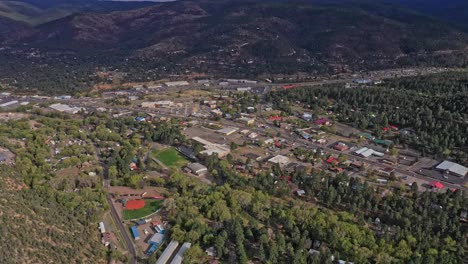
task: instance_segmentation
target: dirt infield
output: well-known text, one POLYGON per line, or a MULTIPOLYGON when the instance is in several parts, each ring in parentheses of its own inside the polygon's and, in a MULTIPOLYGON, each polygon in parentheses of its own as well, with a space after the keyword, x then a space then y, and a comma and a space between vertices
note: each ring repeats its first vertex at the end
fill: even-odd
POLYGON ((144 207, 146 203, 145 200, 129 200, 131 201, 127 201, 125 208, 127 210, 136 210, 140 209, 144 207))

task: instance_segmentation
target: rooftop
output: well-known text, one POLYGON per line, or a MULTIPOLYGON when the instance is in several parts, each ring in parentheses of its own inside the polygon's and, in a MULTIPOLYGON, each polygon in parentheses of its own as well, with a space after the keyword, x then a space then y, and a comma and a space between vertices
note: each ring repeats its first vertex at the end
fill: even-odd
POLYGON ((441 170, 448 171, 455 174, 463 177, 467 175, 468 171, 468 168, 456 163, 449 161, 444 161, 435 168, 441 170))
POLYGON ((187 169, 188 167, 192 172, 197 173, 204 172, 202 171, 207 171, 207 167, 199 163, 191 163, 187 165, 187 169))
POLYGON ((148 244, 158 244, 158 245, 162 243, 164 239, 164 234, 159 233, 155 233, 148 242, 148 244))
POLYGON ((268 160, 268 162, 276 164, 280 164, 278 165, 282 166, 286 165, 290 163, 290 159, 288 157, 280 155, 276 155, 278 156, 273 157, 268 160))

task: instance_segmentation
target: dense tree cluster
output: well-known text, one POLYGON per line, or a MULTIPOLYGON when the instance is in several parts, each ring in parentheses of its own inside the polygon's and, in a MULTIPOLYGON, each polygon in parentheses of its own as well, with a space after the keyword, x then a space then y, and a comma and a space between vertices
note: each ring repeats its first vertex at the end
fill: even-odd
POLYGON ((315 110, 332 110, 336 115, 338 121, 350 124, 358 128, 372 131, 379 137, 383 136, 382 128, 386 127, 390 124, 403 128, 410 128, 405 133, 401 133, 393 139, 397 143, 405 143, 425 153, 436 154, 455 157, 459 161, 467 160, 468 155, 467 144, 468 127, 467 123, 468 115, 468 76, 464 73, 448 73, 435 75, 387 80, 383 84, 376 87, 360 87, 353 89, 346 89, 341 86, 333 85, 314 88, 309 87, 293 89, 270 94, 269 99, 276 103, 277 107, 285 111, 290 111, 290 105, 294 102, 299 101, 315 110))
POLYGON ((99 217, 107 208, 104 191, 100 187, 100 181, 90 177, 79 176, 57 177, 55 170, 94 160, 94 150, 85 144, 89 140, 86 133, 80 128, 81 122, 65 117, 33 116, 28 119, 10 121, 0 124, 0 144, 11 151, 16 155, 16 166, 9 167, 1 164, 0 175, 0 202, 1 220, 0 232, 3 234, 0 239, 1 248, 0 263, 35 263, 52 262, 83 263, 91 262, 100 263, 105 260, 104 252, 99 245, 98 234, 95 224, 99 217), (53 145, 64 151, 54 156, 52 149, 53 145), (81 139, 83 144, 74 144, 81 139), (66 155, 71 159, 63 159, 66 155), (52 144, 55 139, 57 145, 52 144))
MULTIPOLYGON (((300 172, 294 173, 290 183, 282 176, 281 168, 275 168, 269 172, 260 173, 251 178, 238 174, 227 161, 211 156, 205 159, 206 164, 220 182, 216 187, 204 185, 179 173, 172 174, 166 184, 172 196, 165 204, 172 222, 171 239, 195 242, 197 247, 215 247, 218 258, 235 263, 245 263, 253 259, 265 263, 332 263, 331 256, 358 263, 459 263, 463 261, 466 242, 458 216, 468 204, 468 199, 461 191, 442 193, 427 192, 420 194, 414 189, 407 191, 397 190, 382 197, 382 191, 342 174, 334 178, 322 172, 313 172, 309 175, 300 172), (292 182, 307 191, 303 201, 292 197, 290 187, 292 182), (321 252, 313 256, 308 252, 311 248, 321 252)), ((190 256, 192 264, 202 262, 203 256, 190 256)))

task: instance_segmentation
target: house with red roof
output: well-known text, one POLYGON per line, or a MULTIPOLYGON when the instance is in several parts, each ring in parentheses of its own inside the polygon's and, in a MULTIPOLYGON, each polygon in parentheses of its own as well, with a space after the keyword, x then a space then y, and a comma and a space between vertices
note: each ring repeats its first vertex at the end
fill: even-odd
POLYGON ((326 118, 320 118, 316 120, 315 119, 314 124, 319 125, 328 125, 330 124, 330 120, 326 118))
POLYGON ((330 157, 325 161, 330 164, 337 163, 338 163, 338 158, 337 160, 336 158, 332 156, 330 157))
POLYGON ((280 116, 270 116, 269 119, 271 121, 282 121, 282 117, 280 116))

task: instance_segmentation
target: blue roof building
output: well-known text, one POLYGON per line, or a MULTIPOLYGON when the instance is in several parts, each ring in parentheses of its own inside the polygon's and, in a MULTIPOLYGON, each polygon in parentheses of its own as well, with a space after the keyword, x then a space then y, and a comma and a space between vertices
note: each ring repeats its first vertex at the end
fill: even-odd
POLYGON ((152 255, 155 252, 159 245, 155 243, 151 244, 150 245, 150 246, 147 251, 146 254, 148 256, 152 255))
POLYGON ((140 238, 140 236, 136 226, 132 226, 131 228, 132 234, 135 240, 139 240, 140 238))

